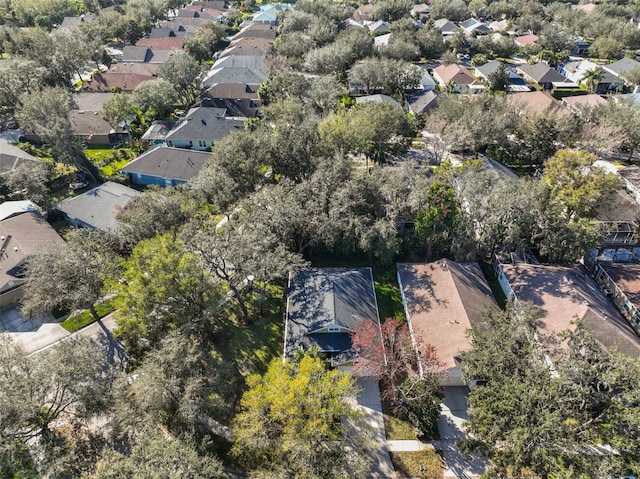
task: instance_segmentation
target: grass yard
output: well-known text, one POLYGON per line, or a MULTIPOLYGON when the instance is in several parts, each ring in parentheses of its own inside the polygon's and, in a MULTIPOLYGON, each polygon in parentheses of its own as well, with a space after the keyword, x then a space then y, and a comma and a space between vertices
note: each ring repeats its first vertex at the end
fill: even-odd
MULTIPOLYGON (((71 333, 79 330, 95 321, 89 309, 77 314, 72 315, 60 324, 64 329, 71 333)), ((115 298, 111 298, 96 305, 95 308, 100 318, 102 318, 115 311, 115 298)))
POLYGON ((99 167, 102 174, 106 176, 115 176, 119 174, 121 169, 133 159, 136 155, 132 148, 119 148, 115 149, 111 147, 89 147, 84 150, 85 155, 97 166, 99 167))
POLYGON ((442 456, 434 450, 428 449, 422 451, 402 452, 391 452, 390 454, 393 465, 398 477, 407 478, 442 479, 444 474, 444 466, 442 456))
POLYGON ((225 338, 220 345, 220 352, 225 360, 236 362, 239 373, 244 377, 254 373, 263 374, 271 361, 282 354, 284 331, 282 311, 283 305, 283 291, 280 286, 268 285, 269 297, 264 300, 263 309, 264 317, 260 317, 259 297, 249 297, 247 303, 251 316, 258 319, 246 326, 241 325, 238 320, 239 310, 235 299, 231 299, 225 306, 224 315, 228 313, 232 321, 225 329, 225 338))
POLYGON ((382 404, 382 408, 386 437, 389 440, 416 440, 416 431, 414 425, 408 421, 396 417, 390 409, 388 405, 383 400, 382 404))
POLYGON ((486 279, 495 297, 498 304, 502 309, 506 309, 507 300, 501 287, 493 271, 491 264, 484 261, 479 261, 479 264, 486 279))
POLYGON ((400 291, 396 282, 392 283, 384 283, 375 281, 375 287, 378 306, 381 321, 387 318, 393 317, 405 321, 405 316, 400 291))

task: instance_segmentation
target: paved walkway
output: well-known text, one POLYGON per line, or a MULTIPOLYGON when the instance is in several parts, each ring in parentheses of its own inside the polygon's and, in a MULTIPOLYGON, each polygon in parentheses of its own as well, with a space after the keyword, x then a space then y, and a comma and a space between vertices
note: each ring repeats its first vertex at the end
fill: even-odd
POLYGON ((365 420, 371 428, 373 432, 372 440, 376 442, 379 446, 371 472, 370 479, 388 479, 395 478, 396 476, 386 445, 386 437, 378 381, 358 379, 357 383, 361 390, 357 397, 357 404, 356 408, 362 412, 365 420))

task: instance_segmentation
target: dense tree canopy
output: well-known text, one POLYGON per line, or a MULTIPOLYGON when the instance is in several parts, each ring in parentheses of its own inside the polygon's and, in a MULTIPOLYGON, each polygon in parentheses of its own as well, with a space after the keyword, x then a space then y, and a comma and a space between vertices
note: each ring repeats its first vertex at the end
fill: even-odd
POLYGON ((637 473, 639 436, 637 426, 637 408, 627 406, 637 392, 629 385, 637 379, 640 372, 637 362, 614 351, 606 351, 578 324, 576 331, 567 334, 558 349, 558 338, 539 338, 534 335, 537 312, 532 308, 526 308, 524 312, 514 311, 486 313, 483 324, 473 325, 471 330, 472 350, 462 355, 462 368, 467 378, 483 379, 487 384, 473 390, 469 397, 472 417, 469 428, 474 437, 466 446, 489 453, 492 460, 492 470, 495 475, 518 474, 530 471, 536 475, 552 477, 601 477, 613 474, 637 473), (616 447, 618 454, 584 454, 584 448, 605 445, 616 447), (549 365, 549 356, 553 362, 553 370, 549 365))
POLYGON ((366 428, 349 402, 356 392, 354 381, 348 374, 335 370, 328 370, 320 359, 305 355, 299 363, 275 359, 264 376, 253 376, 248 379, 249 389, 241 399, 241 411, 234 421, 235 443, 233 453, 253 471, 268 471, 281 477, 339 478, 347 475, 352 478, 363 478, 368 476, 371 459, 371 447, 366 428))

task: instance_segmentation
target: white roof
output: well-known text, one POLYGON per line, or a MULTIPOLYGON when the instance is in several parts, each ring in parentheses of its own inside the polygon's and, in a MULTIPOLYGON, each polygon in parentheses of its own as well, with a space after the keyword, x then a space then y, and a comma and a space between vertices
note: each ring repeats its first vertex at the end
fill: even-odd
POLYGON ((38 211, 37 205, 28 200, 22 200, 20 201, 8 201, 0 204, 0 221, 15 215, 33 211, 38 211))

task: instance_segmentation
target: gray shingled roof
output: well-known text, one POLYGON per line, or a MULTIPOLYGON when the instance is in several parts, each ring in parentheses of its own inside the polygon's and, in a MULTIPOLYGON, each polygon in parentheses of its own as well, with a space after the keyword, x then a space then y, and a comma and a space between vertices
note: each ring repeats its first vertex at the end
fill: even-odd
POLYGON ((223 138, 233 131, 244 129, 244 120, 238 120, 225 118, 224 109, 205 107, 197 107, 191 109, 184 118, 180 120, 172 130, 167 133, 165 140, 170 141, 219 140, 223 138))
POLYGON ((9 143, 4 139, 0 139, 0 175, 6 174, 14 170, 20 163, 27 162, 38 162, 39 160, 25 151, 9 143))
POLYGON ((289 279, 284 353, 289 357, 299 348, 307 349, 316 344, 324 351, 340 355, 343 360, 352 346, 349 331, 353 330, 358 322, 369 319, 379 322, 379 318, 371 268, 331 268, 315 269, 311 268, 291 272, 289 279), (341 332, 318 332, 330 326, 341 327, 341 332))
POLYGON ((538 83, 567 82, 567 78, 562 75, 557 71, 548 66, 547 64, 540 62, 533 65, 524 64, 518 67, 524 74, 533 80, 538 83))
POLYGON ((79 221, 90 227, 104 231, 117 230, 118 222, 115 217, 117 208, 122 208, 126 205, 140 196, 140 192, 126 186, 113 182, 107 182, 89 191, 75 197, 66 199, 55 205, 56 209, 66 214, 70 219, 79 221))
POLYGON ((189 181, 197 175, 211 157, 212 153, 194 150, 161 146, 148 151, 136 158, 122 169, 122 173, 127 174, 139 174, 166 179, 185 181, 189 181))

